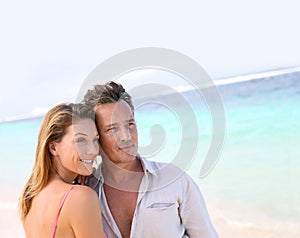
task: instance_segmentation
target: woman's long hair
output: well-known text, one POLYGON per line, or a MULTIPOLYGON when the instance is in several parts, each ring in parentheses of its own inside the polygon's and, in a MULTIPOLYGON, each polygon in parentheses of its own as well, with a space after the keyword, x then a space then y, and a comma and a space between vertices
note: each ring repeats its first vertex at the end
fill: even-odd
POLYGON ((67 132, 68 127, 72 124, 72 121, 82 118, 93 118, 92 114, 87 111, 81 110, 85 107, 81 104, 59 104, 48 111, 44 118, 39 132, 34 165, 32 172, 26 184, 25 185, 19 201, 19 206, 20 216, 23 221, 30 210, 32 202, 32 199, 45 187, 49 180, 49 175, 53 168, 53 157, 49 149, 50 142, 60 142, 64 136, 67 132))

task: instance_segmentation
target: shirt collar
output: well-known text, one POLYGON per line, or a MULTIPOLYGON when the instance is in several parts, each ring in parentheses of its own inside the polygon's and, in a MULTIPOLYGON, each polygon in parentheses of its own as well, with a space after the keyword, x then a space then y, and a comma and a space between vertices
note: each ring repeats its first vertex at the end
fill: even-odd
POLYGON ((137 157, 140 159, 142 167, 143 167, 144 172, 148 173, 152 175, 157 176, 156 170, 153 165, 152 161, 148 161, 145 157, 139 156, 137 157))
MULTIPOLYGON (((104 182, 104 178, 102 172, 102 162, 101 162, 96 170, 93 174, 94 175, 90 178, 89 185, 90 187, 95 189, 100 182, 100 184, 101 186, 104 182)), ((139 155, 136 157, 140 160, 144 173, 148 173, 154 176, 157 176, 156 170, 152 162, 147 160, 146 158, 139 155)))

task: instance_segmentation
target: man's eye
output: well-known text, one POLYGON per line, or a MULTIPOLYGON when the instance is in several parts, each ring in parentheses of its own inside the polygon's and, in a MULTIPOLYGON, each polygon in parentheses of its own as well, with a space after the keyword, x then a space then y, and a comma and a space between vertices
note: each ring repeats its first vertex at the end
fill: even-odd
POLYGON ((113 132, 117 130, 117 127, 111 127, 110 129, 109 127, 107 131, 109 131, 113 132))
POLYGON ((135 127, 136 125, 136 123, 134 122, 129 122, 129 126, 131 127, 135 127))

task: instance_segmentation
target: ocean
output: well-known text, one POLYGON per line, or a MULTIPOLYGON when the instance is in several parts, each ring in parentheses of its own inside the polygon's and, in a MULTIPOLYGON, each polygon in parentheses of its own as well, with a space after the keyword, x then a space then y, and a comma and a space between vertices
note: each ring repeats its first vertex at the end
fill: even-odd
MULTIPOLYGON (((300 151, 299 147, 300 137, 300 72, 290 72, 283 74, 270 76, 232 83, 220 84, 218 89, 222 98, 225 111, 226 134, 222 150, 214 165, 206 176, 200 176, 200 170, 210 144, 212 128, 209 113, 203 102, 194 98, 193 91, 184 92, 185 97, 190 97, 189 102, 196 118, 197 124, 183 123, 179 120, 189 121, 189 114, 185 112, 185 108, 178 104, 180 116, 174 116, 174 110, 167 109, 163 106, 151 105, 137 109, 136 113, 141 151, 147 155, 150 159, 167 162, 172 162, 180 147, 184 146, 184 152, 193 152, 193 158, 183 158, 185 170, 198 182, 208 207, 209 212, 215 217, 220 217, 229 224, 246 228, 258 228, 267 232, 285 232, 288 238, 300 231, 300 151), (183 132, 196 130, 200 130, 198 134, 183 132), (194 140, 199 141, 196 150, 194 140), (197 138, 187 136, 197 134, 197 138), (152 143, 152 147, 146 146, 152 143)), ((1 157, 0 188, 1 193, 0 204, 0 237, 24 237, 20 223, 17 217, 17 207, 18 197, 33 165, 38 132, 42 118, 31 119, 0 123, 0 153, 1 157)))

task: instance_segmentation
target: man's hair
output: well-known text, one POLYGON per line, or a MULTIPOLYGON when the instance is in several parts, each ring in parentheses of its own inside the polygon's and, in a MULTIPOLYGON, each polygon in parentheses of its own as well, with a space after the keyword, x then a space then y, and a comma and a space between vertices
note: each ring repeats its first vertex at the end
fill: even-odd
POLYGON ((129 105, 133 113, 134 113, 134 108, 131 97, 125 90, 121 84, 116 83, 112 81, 110 81, 103 85, 94 85, 94 87, 92 90, 88 90, 83 99, 82 102, 90 108, 94 110, 97 105, 100 105, 110 103, 115 103, 122 99, 123 100, 129 105))

